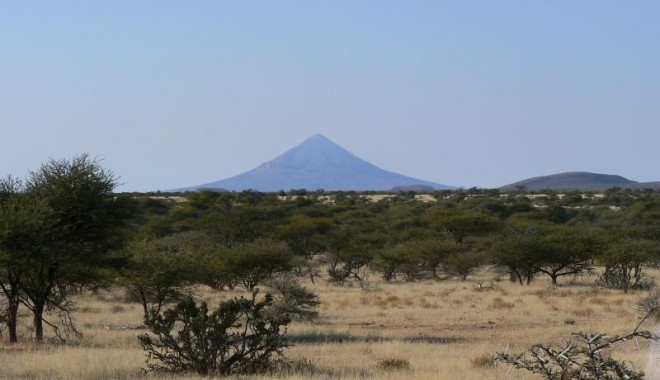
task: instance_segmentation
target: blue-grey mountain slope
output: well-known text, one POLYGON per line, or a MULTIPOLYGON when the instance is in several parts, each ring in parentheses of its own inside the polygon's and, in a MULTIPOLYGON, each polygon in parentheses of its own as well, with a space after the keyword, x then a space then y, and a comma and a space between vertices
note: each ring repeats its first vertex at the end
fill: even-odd
POLYGON ((231 191, 254 190, 268 192, 296 189, 339 191, 388 191, 396 187, 417 186, 426 186, 436 189, 454 189, 452 187, 409 177, 381 169, 355 156, 343 148, 322 135, 317 134, 271 161, 262 164, 254 169, 239 175, 222 180, 192 187, 181 190, 188 191, 206 189, 222 189, 231 191))
POLYGON ((527 191, 549 190, 560 191, 580 190, 587 191, 599 191, 614 187, 628 188, 638 187, 639 183, 617 175, 612 175, 584 172, 569 172, 531 178, 501 187, 500 190, 505 191, 512 191, 521 188, 527 191))

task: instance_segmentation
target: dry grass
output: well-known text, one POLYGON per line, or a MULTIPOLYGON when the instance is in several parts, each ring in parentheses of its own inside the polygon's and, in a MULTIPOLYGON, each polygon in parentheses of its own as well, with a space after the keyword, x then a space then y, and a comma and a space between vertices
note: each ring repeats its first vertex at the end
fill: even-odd
MULTIPOLYGON (((305 284, 319 294, 322 303, 319 321, 291 325, 288 333, 294 345, 286 353, 292 363, 291 369, 277 374, 249 377, 255 379, 306 379, 310 378, 375 379, 491 379, 496 378, 531 379, 530 373, 513 371, 505 378, 508 367, 495 367, 488 361, 494 351, 521 351, 535 343, 550 342, 561 344, 574 331, 606 331, 611 334, 628 333, 639 316, 636 304, 646 293, 624 294, 618 291, 591 288, 584 285, 553 287, 542 277, 529 287, 506 282, 494 282, 493 289, 475 290, 474 280, 492 281, 493 274, 484 270, 469 282, 454 281, 382 284, 373 276, 369 292, 355 286, 338 287, 321 283, 305 284)), ((80 297, 74 318, 85 336, 81 341, 64 345, 46 344, 39 346, 29 343, 29 330, 22 330, 24 343, 11 347, 4 342, 0 344, 0 379, 116 379, 159 378, 141 373, 145 358, 135 337, 140 333, 141 312, 137 305, 123 303, 119 294, 104 293, 80 297)), ((615 355, 631 361, 635 368, 644 369, 647 343, 638 349, 636 344, 619 347, 615 355)), ((200 299, 215 303, 235 295, 199 288, 194 291, 200 299)), ((30 326, 26 319, 22 326, 30 326)))

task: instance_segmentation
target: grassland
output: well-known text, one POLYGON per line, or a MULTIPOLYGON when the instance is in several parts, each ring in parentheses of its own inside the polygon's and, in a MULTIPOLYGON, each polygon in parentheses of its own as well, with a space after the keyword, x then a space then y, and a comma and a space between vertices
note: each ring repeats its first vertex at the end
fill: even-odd
MULTIPOLYGON (((255 379, 283 378, 288 379, 405 379, 534 379, 528 372, 509 371, 511 366, 494 367, 489 359, 493 351, 521 351, 535 343, 545 342, 564 343, 573 331, 605 331, 611 334, 629 333, 641 316, 636 303, 647 294, 639 291, 624 295, 621 291, 594 288, 590 278, 581 278, 576 283, 553 288, 545 278, 540 278, 528 287, 498 280, 493 272, 484 270, 466 282, 458 280, 382 283, 375 274, 370 277, 368 291, 356 286, 332 286, 322 281, 304 284, 316 292, 321 299, 320 318, 315 322, 293 323, 287 332, 293 346, 286 351, 286 357, 293 363, 292 370, 248 378, 255 379), (484 281, 485 289, 480 290, 474 285, 477 280, 484 281)), ((62 344, 51 342, 39 345, 29 342, 30 330, 22 330, 22 343, 9 347, 4 336, 0 351, 0 379, 114 379, 171 378, 166 376, 142 373, 145 357, 138 344, 137 335, 144 332, 141 328, 141 310, 138 305, 125 303, 120 289, 79 296, 74 319, 85 337, 62 344)), ((644 369, 648 342, 628 342, 613 353, 616 357, 629 360, 635 368, 644 369)), ((241 292, 215 292, 200 286, 193 291, 198 298, 217 303, 241 292)), ((26 320, 20 325, 27 328, 30 322, 26 320)), ((645 329, 654 328, 651 321, 645 329)))

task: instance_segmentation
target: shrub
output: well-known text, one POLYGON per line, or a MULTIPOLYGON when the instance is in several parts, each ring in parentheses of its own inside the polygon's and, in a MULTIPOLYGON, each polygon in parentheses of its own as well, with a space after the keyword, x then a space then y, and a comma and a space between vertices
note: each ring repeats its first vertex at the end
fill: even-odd
POLYGON ((614 266, 610 267, 606 267, 603 273, 598 278, 595 285, 606 288, 619 289, 626 291, 630 289, 637 290, 651 290, 655 285, 655 280, 642 273, 641 268, 635 270, 620 266, 614 266))
POLYGON ((349 278, 351 274, 350 270, 344 266, 339 268, 337 265, 333 264, 327 271, 331 282, 335 284, 342 284, 349 278))
POLYGON ((400 370, 410 370, 410 365, 409 361, 405 359, 395 358, 390 358, 388 359, 382 360, 378 363, 378 367, 383 370, 387 371, 400 370))
POLYGON ((467 251, 469 252, 460 252, 449 254, 442 265, 442 268, 448 275, 457 277, 464 281, 465 279, 482 265, 484 261, 483 255, 478 252, 467 251))
POLYGON ((391 247, 378 251, 373 264, 373 268, 380 273, 384 281, 391 281, 397 278, 397 274, 400 272, 402 267, 406 265, 410 265, 412 262, 411 252, 409 248, 403 245, 398 245, 400 246, 391 247))
POLYGON ((293 256, 288 246, 282 242, 277 242, 266 239, 257 239, 255 241, 232 247, 218 257, 215 264, 219 271, 232 274, 236 279, 238 283, 247 289, 252 290, 259 284, 273 277, 276 273, 285 272, 291 269, 293 256))
POLYGON ((317 309, 320 303, 318 296, 300 284, 290 275, 285 274, 274 277, 264 283, 281 295, 274 302, 269 311, 276 317, 294 320, 314 320, 318 315, 317 309))
POLYGON ((221 303, 219 307, 210 314, 206 303, 198 304, 189 296, 177 304, 175 308, 166 310, 162 315, 158 314, 148 325, 151 334, 141 334, 139 338, 142 348, 148 353, 147 366, 149 371, 184 372, 195 372, 202 375, 226 375, 253 373, 265 370, 275 364, 287 346, 282 329, 290 320, 266 311, 273 305, 273 297, 267 293, 261 302, 256 300, 257 291, 253 291, 251 299, 240 297, 221 303), (180 329, 173 335, 174 328, 180 329))
POLYGON ((591 379, 595 380, 606 379, 619 379, 642 380, 645 373, 637 371, 626 362, 613 358, 610 354, 612 346, 634 338, 657 339, 650 332, 638 331, 643 322, 652 315, 658 309, 650 309, 631 334, 623 336, 609 336, 604 333, 581 333, 573 334, 574 338, 563 346, 556 346, 548 344, 536 344, 530 349, 527 358, 525 354, 495 353, 495 360, 506 362, 517 368, 539 374, 544 378, 550 380, 577 379, 591 379))

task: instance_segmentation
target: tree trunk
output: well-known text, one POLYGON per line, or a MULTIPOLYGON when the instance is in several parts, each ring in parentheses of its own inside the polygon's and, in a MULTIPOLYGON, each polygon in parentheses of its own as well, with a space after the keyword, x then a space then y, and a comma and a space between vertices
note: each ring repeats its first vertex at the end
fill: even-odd
POLYGON ((521 286, 524 285, 523 278, 521 274, 518 271, 514 270, 510 273, 510 274, 512 281, 517 281, 521 286))
POLYGON ((44 303, 35 303, 33 306, 33 322, 35 333, 35 338, 37 342, 42 342, 44 337, 43 330, 43 319, 44 303))
POLYGON ((9 274, 7 284, 0 284, 0 288, 4 294, 7 301, 7 313, 4 321, 7 326, 9 332, 10 344, 18 343, 17 334, 18 310, 20 303, 20 290, 17 278, 9 274))
POLYGON ((7 315, 5 320, 9 333, 9 340, 10 344, 18 343, 17 334, 17 319, 19 303, 18 300, 10 300, 10 301, 7 307, 7 315))
POLYGON ((133 292, 138 296, 141 305, 143 309, 144 321, 145 325, 149 325, 152 320, 152 318, 149 307, 149 303, 146 290, 143 286, 139 285, 134 285, 133 292))

